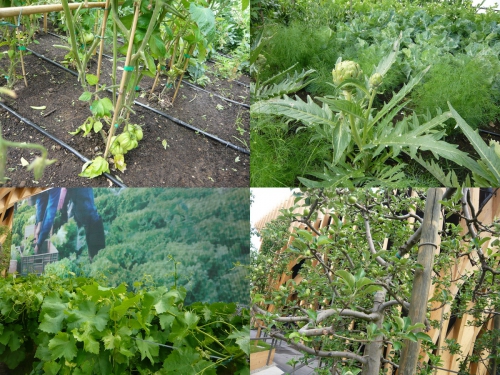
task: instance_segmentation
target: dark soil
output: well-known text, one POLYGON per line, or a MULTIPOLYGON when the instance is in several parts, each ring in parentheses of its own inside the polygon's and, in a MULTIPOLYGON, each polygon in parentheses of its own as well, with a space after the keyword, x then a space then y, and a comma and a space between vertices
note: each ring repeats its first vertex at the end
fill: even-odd
MULTIPOLYGON (((185 128, 144 108, 134 106, 135 115, 131 115, 131 122, 143 125, 144 137, 138 147, 125 155, 127 169, 124 173, 111 169, 111 174, 119 178, 128 186, 226 187, 249 187, 249 155, 238 151, 185 128), (168 145, 166 149, 161 145, 164 139, 168 145)), ((83 91, 76 77, 53 65, 28 53, 24 58, 29 87, 25 87, 22 79, 14 86, 19 98, 5 101, 7 105, 51 134, 65 142, 90 159, 103 154, 105 145, 99 133, 83 138, 81 134, 73 136, 69 133, 82 124, 91 113, 88 104, 77 100, 83 91), (35 110, 30 106, 46 106, 45 110, 35 110)), ((249 143, 249 109, 227 101, 182 83, 174 105, 165 105, 172 93, 163 97, 167 99, 160 105, 156 99, 163 87, 158 88, 149 102, 148 98, 153 80, 148 78, 141 81, 141 91, 137 100, 245 149, 249 143)), ((39 153, 32 150, 9 149, 6 176, 11 179, 4 186, 110 186, 111 182, 103 176, 92 179, 79 177, 83 164, 77 157, 26 124, 18 120, 4 110, 0 108, 0 121, 4 138, 11 141, 43 144, 47 148, 50 159, 57 159, 56 163, 46 168, 42 179, 34 181, 33 174, 21 166, 21 157, 30 163, 39 153)), ((205 89, 249 105, 249 89, 245 86, 218 78, 215 74, 210 74, 211 82, 205 89)), ((59 39, 46 33, 37 36, 38 43, 27 47, 60 63, 66 51, 54 48, 53 44, 65 44, 59 39)), ((111 61, 103 58, 102 81, 110 83, 111 61)), ((89 72, 95 74, 96 64, 94 60, 89 67, 89 72)), ((238 79, 248 83, 248 78, 243 76, 238 79)), ((0 86, 6 85, 2 77, 0 86)))

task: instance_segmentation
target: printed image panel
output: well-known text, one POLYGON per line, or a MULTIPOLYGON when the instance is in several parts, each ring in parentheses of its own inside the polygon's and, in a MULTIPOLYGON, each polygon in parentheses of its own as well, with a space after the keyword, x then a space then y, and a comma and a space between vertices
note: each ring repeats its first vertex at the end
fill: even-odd
POLYGON ((187 291, 186 304, 195 301, 248 303, 249 291, 245 267, 249 262, 249 189, 173 189, 151 188, 125 189, 86 188, 53 188, 18 202, 14 216, 12 234, 11 259, 17 259, 17 270, 22 276, 34 273, 45 277, 53 275, 63 278, 75 276, 93 277, 112 287, 125 282, 130 290, 148 286, 184 287, 187 291))

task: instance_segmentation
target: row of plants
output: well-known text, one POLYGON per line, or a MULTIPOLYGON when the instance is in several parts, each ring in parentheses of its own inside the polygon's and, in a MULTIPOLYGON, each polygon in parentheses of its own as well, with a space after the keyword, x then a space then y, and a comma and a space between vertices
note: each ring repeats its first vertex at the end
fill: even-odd
MULTIPOLYGON (((88 103, 90 110, 89 117, 72 134, 83 133, 84 137, 92 132, 101 134, 106 146, 104 153, 83 166, 81 176, 92 178, 109 171, 109 157, 113 158, 114 167, 123 172, 126 168, 124 154, 136 148, 143 137, 142 126, 130 123, 129 119, 141 80, 145 77, 154 78, 153 93, 161 75, 166 74, 167 81, 158 97, 160 101, 167 99, 171 102, 175 101, 183 76, 189 71, 197 79, 203 75, 205 62, 210 54, 218 48, 233 54, 235 59, 223 58, 221 68, 228 77, 235 78, 240 71, 248 69, 249 29, 249 17, 248 2, 229 1, 209 2, 196 0, 183 2, 157 1, 128 1, 124 2, 108 1, 106 10, 78 8, 74 11, 70 9, 68 1, 62 1, 63 9, 56 22, 66 31, 68 45, 54 45, 68 51, 65 61, 78 71, 82 92, 79 99, 88 103), (102 54, 104 41, 113 48, 112 83, 107 85, 102 82, 100 75, 100 58, 96 74, 88 70, 88 65, 98 49, 102 54), (123 73, 119 81, 118 75, 122 68, 123 73), (112 91, 111 99, 106 91, 112 91)), ((14 71, 26 45, 33 41, 33 35, 39 20, 19 15, 17 25, 7 24, 3 26, 2 34, 9 51, 2 55, 10 57, 8 86, 14 86, 16 76, 14 71), (21 34, 21 21, 25 26, 21 34)))
POLYGON ((128 292, 125 283, 113 289, 102 285, 92 279, 84 278, 61 279, 55 276, 38 278, 34 275, 24 278, 10 278, 0 280, 0 360, 20 374, 122 374, 126 373, 159 374, 248 374, 249 336, 248 322, 249 318, 248 310, 231 303, 218 303, 210 304, 196 303, 186 307, 183 302, 187 292, 183 289, 160 287, 153 289, 142 289, 134 293, 128 292))
POLYGON ((498 143, 492 142, 488 147, 474 131, 479 126, 494 125, 497 120, 499 104, 495 88, 500 77, 500 62, 496 51, 500 46, 496 36, 500 18, 492 12, 479 15, 470 4, 458 6, 445 3, 417 5, 403 3, 387 9, 388 1, 383 5, 367 2, 350 6, 320 4, 328 21, 320 27, 314 19, 319 16, 317 5, 309 7, 301 3, 308 11, 302 10, 302 18, 285 22, 270 15, 255 35, 251 59, 254 81, 253 92, 251 145, 256 151, 253 156, 251 173, 253 186, 295 185, 299 183, 309 187, 334 186, 371 184, 378 185, 385 183, 424 186, 437 185, 447 186, 468 181, 467 171, 476 184, 482 186, 496 185, 500 176, 494 166, 498 161, 498 143), (304 89, 322 95, 306 101, 281 96, 304 89), (452 143, 464 141, 464 135, 470 143, 468 155, 452 143), (484 164, 486 159, 494 161, 493 165, 484 164), (303 148, 296 153, 298 144, 303 148))
POLYGON ((429 203, 426 199, 432 189, 354 189, 340 188, 304 189, 297 193, 294 206, 282 209, 279 217, 266 225, 260 232, 262 243, 260 250, 251 252, 251 280, 252 312, 271 337, 284 340, 301 352, 303 357, 293 359, 287 364, 295 366, 320 358, 321 362, 314 374, 370 374, 390 373, 398 367, 401 374, 405 346, 417 341, 421 343, 419 366, 412 374, 434 374, 437 367, 445 367, 452 362, 442 363, 445 352, 454 355, 464 374, 469 373, 470 365, 488 361, 491 367, 500 360, 498 353, 499 326, 488 325, 493 321, 500 322, 498 312, 500 308, 498 275, 500 221, 480 220, 478 207, 495 193, 492 189, 481 194, 479 204, 473 205, 472 190, 465 189, 442 189, 443 222, 438 226, 440 246, 428 271, 432 282, 429 296, 415 295, 415 280, 424 269, 420 255, 423 249, 416 244, 424 242, 423 224, 429 203), (485 327, 478 336, 475 345, 446 335, 446 340, 437 340, 438 334, 447 334, 452 329, 459 330, 453 323, 473 327, 485 327), (423 304, 424 318, 417 322, 410 319, 411 313, 423 304))

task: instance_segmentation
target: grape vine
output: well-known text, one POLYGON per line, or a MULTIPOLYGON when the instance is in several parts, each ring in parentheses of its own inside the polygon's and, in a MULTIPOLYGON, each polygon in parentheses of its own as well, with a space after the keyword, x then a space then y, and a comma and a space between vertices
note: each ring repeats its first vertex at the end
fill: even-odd
POLYGON ((235 303, 195 303, 187 306, 183 304, 186 293, 184 289, 160 287, 154 289, 128 292, 125 284, 113 288, 103 287, 91 278, 60 279, 53 276, 40 278, 30 276, 25 278, 14 278, 0 279, 0 362, 5 362, 9 368, 16 369, 16 373, 57 375, 70 374, 80 375, 103 374, 194 374, 249 374, 248 364, 249 346, 249 314, 247 308, 239 308, 235 303))

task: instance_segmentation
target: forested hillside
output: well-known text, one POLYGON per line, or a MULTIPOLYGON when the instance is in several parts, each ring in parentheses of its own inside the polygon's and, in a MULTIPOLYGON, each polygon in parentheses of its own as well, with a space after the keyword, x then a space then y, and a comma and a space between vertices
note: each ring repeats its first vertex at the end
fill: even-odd
MULTIPOLYGON (((106 246, 90 263, 87 254, 84 230, 78 227, 74 219, 58 224, 59 216, 55 220, 57 229, 51 239, 59 251, 60 262, 47 267, 45 275, 54 274, 67 278, 72 273, 79 276, 89 276, 101 279, 107 284, 115 286, 125 281, 131 290, 146 286, 184 286, 187 290, 186 304, 196 301, 214 302, 219 301, 248 303, 249 292, 244 269, 236 264, 249 264, 249 189, 94 189, 96 207, 103 220, 106 237, 106 246)), ((16 213, 14 229, 14 244, 18 245, 23 236, 25 225, 33 222, 34 208, 22 204, 16 213)))

